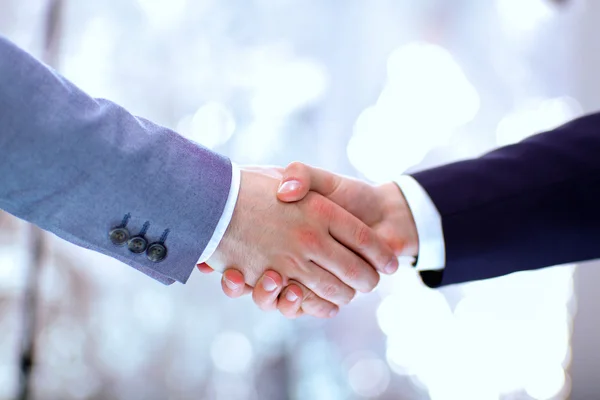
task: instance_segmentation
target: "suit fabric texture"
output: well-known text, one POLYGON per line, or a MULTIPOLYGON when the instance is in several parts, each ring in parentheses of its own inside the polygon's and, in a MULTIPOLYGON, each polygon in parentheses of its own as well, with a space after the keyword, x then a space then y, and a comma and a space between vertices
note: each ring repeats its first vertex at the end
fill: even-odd
POLYGON ((90 97, 56 72, 4 38, 0 37, 0 176, 0 208, 77 245, 102 253, 119 260, 163 283, 186 282, 215 229, 227 200, 231 182, 231 164, 229 160, 165 128, 131 114, 121 107, 107 100, 90 97))

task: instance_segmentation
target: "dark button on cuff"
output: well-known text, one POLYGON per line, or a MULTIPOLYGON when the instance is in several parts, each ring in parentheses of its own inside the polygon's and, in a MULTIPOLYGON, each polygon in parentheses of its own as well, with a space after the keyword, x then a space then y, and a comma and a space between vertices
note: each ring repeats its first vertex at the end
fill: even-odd
POLYGON ((147 246, 147 241, 144 237, 140 236, 135 236, 128 241, 128 249, 132 252, 137 254, 142 253, 146 250, 147 246))
POLYGON ((130 236, 129 232, 126 228, 120 227, 119 228, 115 228, 110 231, 109 236, 110 239, 113 244, 119 246, 123 246, 129 240, 130 236))
POLYGON ((146 253, 149 260, 155 262, 159 262, 165 259, 165 258, 167 254, 167 250, 165 246, 163 244, 159 243, 154 243, 147 247, 148 248, 146 253))

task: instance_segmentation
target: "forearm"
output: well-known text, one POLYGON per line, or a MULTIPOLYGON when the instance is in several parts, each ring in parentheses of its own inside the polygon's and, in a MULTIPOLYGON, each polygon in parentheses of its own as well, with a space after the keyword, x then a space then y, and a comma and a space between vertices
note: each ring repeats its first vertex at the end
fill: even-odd
POLYGON ((538 135, 515 145, 502 148, 476 159, 459 162, 414 174, 415 178, 429 194, 441 215, 445 245, 446 261, 442 285, 498 276, 525 269, 532 269, 600 257, 600 250, 596 245, 600 237, 600 210, 597 205, 600 199, 600 115, 596 114, 575 121, 554 131, 538 135))
POLYGON ((0 207, 9 212, 78 245, 98 251, 120 260, 166 283, 175 280, 185 282, 216 227, 229 194, 232 167, 229 161, 187 140, 170 130, 133 116, 122 108, 108 101, 89 97, 69 82, 5 40, 0 37, 0 146, 2 153, 0 160, 0 207), (144 254, 134 254, 125 246, 120 247, 112 244, 108 236, 110 229, 119 224, 126 213, 131 215, 127 227, 132 236, 138 234, 147 221, 149 226, 146 236, 148 243, 159 240, 167 232, 168 257, 160 262, 153 262, 144 254))

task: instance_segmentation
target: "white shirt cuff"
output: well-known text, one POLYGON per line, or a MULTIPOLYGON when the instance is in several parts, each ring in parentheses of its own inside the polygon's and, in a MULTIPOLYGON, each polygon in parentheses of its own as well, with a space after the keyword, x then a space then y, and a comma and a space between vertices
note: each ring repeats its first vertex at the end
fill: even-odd
POLYGON ((231 221, 236 204, 240 188, 241 175, 240 168, 232 162, 232 179, 229 194, 223 212, 214 232, 208 244, 201 255, 198 261, 198 264, 206 262, 213 254, 216 250, 228 227, 231 221))
POLYGON ((417 181, 411 176, 403 175, 396 182, 400 188, 406 200, 411 211, 416 225, 419 242, 419 253, 415 267, 418 271, 435 270, 442 270, 445 266, 445 248, 441 217, 435 205, 427 193, 417 181))

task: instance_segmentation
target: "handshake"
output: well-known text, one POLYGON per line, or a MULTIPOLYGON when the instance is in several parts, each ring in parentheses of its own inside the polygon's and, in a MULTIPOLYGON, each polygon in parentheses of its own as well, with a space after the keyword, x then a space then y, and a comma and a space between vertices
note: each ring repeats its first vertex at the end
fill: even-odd
POLYGON ((134 116, 110 101, 92 98, 0 35, 0 148, 0 208, 76 244, 116 258, 163 283, 186 282, 199 256, 203 262, 216 245, 217 249, 199 270, 223 272, 223 290, 233 298, 252 291, 255 302, 263 309, 279 309, 285 316, 295 317, 304 313, 319 317, 331 317, 359 291, 370 292, 378 283, 379 273, 392 274, 398 267, 398 257, 418 255, 422 282, 431 287, 492 278, 515 272, 600 258, 600 156, 600 113, 588 115, 562 126, 476 158, 421 171, 399 182, 403 191, 394 182, 376 186, 300 164, 292 164, 285 169, 245 168, 229 194, 230 161, 164 128, 134 116), (159 253, 141 256, 139 245, 125 246, 125 240, 112 241, 106 234, 129 212, 135 215, 129 226, 137 239, 152 220, 154 231, 170 232, 168 248, 161 244, 159 253), (122 172, 133 169, 153 178, 122 172), (226 212, 219 218, 216 212, 225 203, 226 212), (200 254, 199 242, 207 244, 200 254), (199 201, 200 190, 207 194, 199 201))
POLYGON ((379 282, 379 273, 392 274, 399 268, 398 257, 418 255, 418 236, 414 220, 403 194, 395 183, 374 186, 362 181, 341 176, 299 163, 292 163, 286 168, 242 167, 240 190, 231 221, 216 251, 206 263, 197 265, 200 271, 207 273, 217 270, 223 273, 222 288, 229 297, 238 297, 252 292, 254 302, 263 310, 278 310, 289 319, 305 314, 326 319, 336 315, 340 306, 347 304, 354 298, 356 291, 371 292, 379 282))

